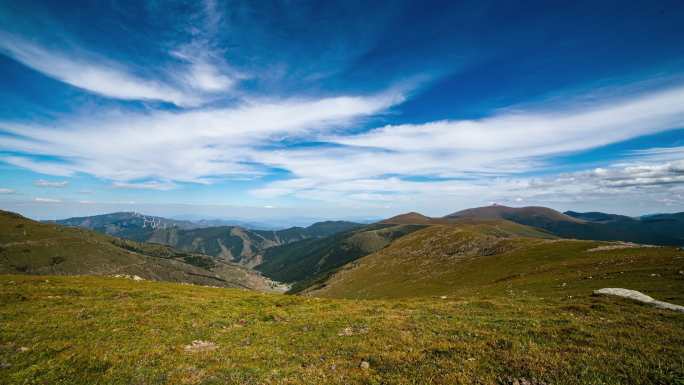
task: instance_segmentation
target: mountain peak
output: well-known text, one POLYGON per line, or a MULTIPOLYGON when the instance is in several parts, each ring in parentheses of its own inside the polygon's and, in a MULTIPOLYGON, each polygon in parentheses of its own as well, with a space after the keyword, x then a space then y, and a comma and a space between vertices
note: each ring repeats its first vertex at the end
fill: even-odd
POLYGON ((494 204, 493 205, 463 210, 445 216, 445 218, 468 218, 491 219, 506 219, 518 222, 523 218, 558 222, 556 221, 579 223, 584 222, 581 220, 562 213, 550 208, 538 206, 516 207, 510 207, 502 205, 494 204))
POLYGON ((428 224, 432 222, 432 218, 426 216, 422 214, 415 212, 409 212, 407 213, 401 214, 381 221, 381 223, 392 224, 428 224))

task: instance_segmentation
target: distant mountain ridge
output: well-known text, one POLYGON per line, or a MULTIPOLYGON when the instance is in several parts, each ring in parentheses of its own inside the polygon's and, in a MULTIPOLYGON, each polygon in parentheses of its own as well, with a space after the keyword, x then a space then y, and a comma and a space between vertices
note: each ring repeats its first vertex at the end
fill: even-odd
POLYGON ((281 230, 252 230, 237 226, 204 226, 200 223, 145 215, 133 212, 122 212, 88 217, 70 218, 51 222, 63 225, 85 228, 105 234, 141 242, 153 242, 171 246, 183 251, 200 253, 212 256, 225 261, 234 262, 251 267, 260 263, 263 251, 271 247, 311 238, 319 238, 363 226, 354 222, 340 221, 327 221, 315 223, 307 227, 293 227, 281 230))
POLYGON ((625 241, 648 244, 684 246, 684 213, 658 214, 634 218, 628 216, 598 212, 588 212, 584 213, 569 211, 562 213, 549 208, 535 206, 518 208, 499 205, 491 205, 463 210, 438 218, 430 218, 417 213, 410 213, 396 216, 383 221, 383 223, 447 224, 468 219, 501 219, 545 230, 560 237, 593 240, 606 240, 625 241))
MULTIPOLYGON (((79 275, 93 275, 139 277, 143 279, 270 291, 275 287, 272 282, 252 270, 240 265, 216 260, 211 257, 201 254, 182 252, 165 245, 147 244, 118 238, 81 228, 64 226, 51 223, 36 222, 15 213, 0 211, 0 274, 79 275)), ((144 226, 157 226, 159 222, 148 222, 144 226)))

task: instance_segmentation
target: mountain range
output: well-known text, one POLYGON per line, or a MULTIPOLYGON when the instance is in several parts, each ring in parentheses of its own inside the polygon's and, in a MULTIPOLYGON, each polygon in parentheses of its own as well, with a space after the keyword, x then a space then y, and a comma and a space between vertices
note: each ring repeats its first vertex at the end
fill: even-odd
POLYGON ((114 237, 79 228, 70 227, 49 223, 40 223, 10 212, 0 211, 0 274, 77 275, 95 275, 137 277, 141 279, 188 283, 210 286, 229 287, 269 291, 277 288, 275 284, 255 271, 237 264, 225 262, 206 255, 178 251, 168 246, 138 242, 114 237))
POLYGON ((562 213, 549 208, 536 206, 515 208, 499 205, 492 205, 463 210, 441 217, 430 217, 414 212, 403 214, 384 220, 384 223, 419 224, 442 224, 457 223, 465 219, 502 219, 544 230, 559 237, 592 240, 600 240, 623 241, 659 245, 668 245, 679 246, 684 245, 684 213, 658 214, 635 218, 621 215, 592 212, 585 213, 570 211, 562 213))
POLYGON ((85 228, 109 235, 141 242, 149 242, 167 245, 183 251, 200 253, 212 256, 224 261, 233 262, 252 267, 260 263, 263 251, 271 247, 311 238, 321 238, 343 231, 361 227, 361 224, 344 221, 332 221, 318 222, 306 227, 292 227, 281 230, 256 230, 235 226, 211 226, 215 221, 196 221, 176 220, 130 212, 122 212, 88 217, 79 217, 53 221, 57 224, 85 228))
MULTIPOLYGON (((420 287, 419 293, 448 292, 462 264, 475 258, 479 266, 489 272, 499 271, 494 266, 484 267, 483 263, 503 264, 502 272, 514 271, 508 261, 521 260, 542 253, 578 260, 585 258, 586 250, 603 246, 595 241, 614 241, 666 246, 684 246, 684 213, 651 215, 637 218, 597 212, 561 212, 545 207, 511 207, 494 205, 459 211, 442 217, 429 217, 413 211, 369 225, 340 221, 319 222, 307 227, 293 227, 281 230, 256 230, 233 226, 203 226, 195 222, 125 212, 61 220, 44 224, 31 223, 31 227, 46 226, 54 233, 69 233, 71 239, 78 238, 79 250, 85 250, 83 268, 73 265, 70 272, 81 274, 105 274, 106 269, 93 268, 98 264, 121 267, 129 273, 136 272, 156 279, 183 281, 167 274, 170 261, 186 276, 195 274, 219 276, 240 271, 249 276, 253 287, 268 287, 279 281, 290 285, 292 293, 360 297, 391 296, 387 291, 399 282, 410 292, 420 287), (122 260, 115 263, 102 260, 99 256, 111 254, 122 260), (131 266, 149 266, 150 272, 135 270, 131 266), (205 269, 200 273, 187 274, 187 269, 205 269), (121 259, 120 255, 136 255, 135 260, 121 259)), ((10 242, 2 247, 6 256, 5 270, 17 272, 24 270, 35 273, 67 271, 69 264, 51 263, 46 259, 35 265, 33 259, 23 255, 10 242), (14 258, 24 262, 10 262, 14 258)), ((53 234, 50 241, 28 237, 26 242, 60 248, 62 237, 53 234)), ((656 254, 664 250, 671 255, 672 249, 618 245, 616 249, 628 253, 634 248, 656 254)), ((392 293, 407 293, 394 287, 392 293)), ((532 263, 522 268, 529 273, 532 263)), ((492 276, 494 280, 506 278, 492 276)))

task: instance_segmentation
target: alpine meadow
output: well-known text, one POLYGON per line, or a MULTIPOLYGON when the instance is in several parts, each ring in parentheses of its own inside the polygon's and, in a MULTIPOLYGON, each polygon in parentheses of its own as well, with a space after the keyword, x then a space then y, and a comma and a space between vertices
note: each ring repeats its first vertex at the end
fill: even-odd
POLYGON ((680 1, 479 1, 141 0, 0 1, 0 385, 453 385, 684 385, 684 4, 680 1))

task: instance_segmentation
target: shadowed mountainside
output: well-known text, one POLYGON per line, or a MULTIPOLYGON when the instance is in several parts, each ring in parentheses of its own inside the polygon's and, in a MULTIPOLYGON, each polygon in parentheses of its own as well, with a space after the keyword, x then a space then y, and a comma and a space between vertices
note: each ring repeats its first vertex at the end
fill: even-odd
POLYGON ((297 282, 293 288, 294 293, 301 287, 305 287, 316 281, 323 279, 337 268, 353 260, 381 249, 396 239, 424 227, 420 225, 401 225, 375 224, 333 235, 325 238, 305 240, 267 249, 264 254, 263 263, 255 267, 269 278, 283 282, 297 282))

